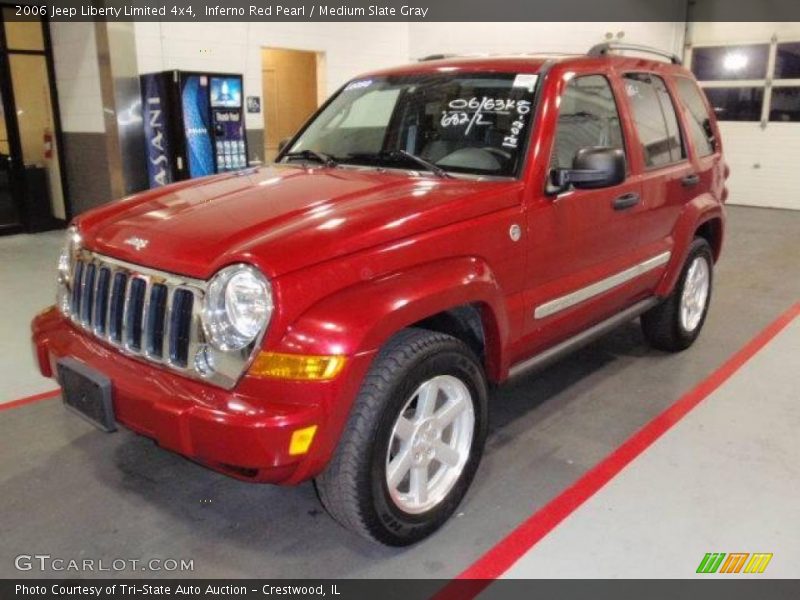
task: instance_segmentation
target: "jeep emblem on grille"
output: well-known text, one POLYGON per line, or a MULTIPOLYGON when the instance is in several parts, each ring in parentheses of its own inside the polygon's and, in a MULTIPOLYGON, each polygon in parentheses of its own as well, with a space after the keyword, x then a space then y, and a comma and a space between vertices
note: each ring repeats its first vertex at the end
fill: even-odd
POLYGON ((124 245, 125 244, 133 246, 137 251, 141 251, 143 249, 149 244, 149 240, 137 237, 131 237, 123 241, 124 245))

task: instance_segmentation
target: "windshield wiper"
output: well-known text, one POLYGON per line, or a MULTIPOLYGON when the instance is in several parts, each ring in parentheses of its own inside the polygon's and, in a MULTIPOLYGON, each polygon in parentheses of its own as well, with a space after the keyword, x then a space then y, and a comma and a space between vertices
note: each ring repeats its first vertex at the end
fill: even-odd
POLYGON ((430 161, 404 150, 392 150, 388 151, 384 150, 376 153, 357 153, 349 154, 346 158, 364 159, 368 160, 373 159, 380 160, 384 159, 396 162, 396 161, 406 159, 416 163, 440 178, 449 178, 453 177, 441 167, 430 161))
POLYGON ((283 156, 284 159, 296 159, 314 160, 328 167, 334 167, 338 165, 338 162, 331 156, 322 152, 307 149, 288 153, 283 156))

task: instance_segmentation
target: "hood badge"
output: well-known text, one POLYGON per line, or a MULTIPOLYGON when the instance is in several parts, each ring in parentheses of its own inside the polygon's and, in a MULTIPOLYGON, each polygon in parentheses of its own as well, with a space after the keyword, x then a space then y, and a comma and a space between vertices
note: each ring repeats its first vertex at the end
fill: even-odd
POLYGON ((134 236, 126 239, 123 242, 124 244, 132 246, 138 251, 140 251, 147 247, 149 243, 149 240, 134 236))

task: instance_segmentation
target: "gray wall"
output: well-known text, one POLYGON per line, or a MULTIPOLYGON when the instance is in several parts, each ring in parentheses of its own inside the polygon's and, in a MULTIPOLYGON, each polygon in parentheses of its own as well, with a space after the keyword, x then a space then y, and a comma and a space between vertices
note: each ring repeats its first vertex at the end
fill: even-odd
POLYGON ((62 132, 64 163, 73 217, 86 210, 104 203, 112 199, 107 151, 106 133, 70 132, 62 132))

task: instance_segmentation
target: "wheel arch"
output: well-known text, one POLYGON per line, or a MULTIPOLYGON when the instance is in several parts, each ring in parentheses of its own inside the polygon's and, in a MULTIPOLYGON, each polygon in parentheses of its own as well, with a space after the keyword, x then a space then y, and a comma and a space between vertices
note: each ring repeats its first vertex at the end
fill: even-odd
POLYGON ((489 379, 498 380, 503 362, 503 350, 508 334, 508 324, 503 307, 504 295, 488 264, 477 257, 459 257, 428 263, 376 280, 361 283, 339 291, 316 303, 289 327, 275 349, 280 352, 316 354, 339 354, 350 355, 377 351, 396 333, 409 327, 416 327, 449 334, 465 342, 481 359, 489 379))
POLYGON ((680 214, 672 233, 673 243, 671 256, 664 276, 656 289, 656 295, 663 297, 669 296, 677 282, 693 239, 698 236, 707 239, 712 248, 715 262, 720 257, 724 235, 725 216, 723 206, 710 194, 702 194, 686 204, 680 214))

